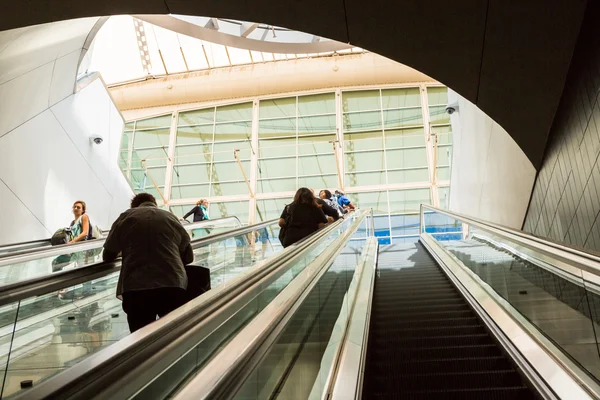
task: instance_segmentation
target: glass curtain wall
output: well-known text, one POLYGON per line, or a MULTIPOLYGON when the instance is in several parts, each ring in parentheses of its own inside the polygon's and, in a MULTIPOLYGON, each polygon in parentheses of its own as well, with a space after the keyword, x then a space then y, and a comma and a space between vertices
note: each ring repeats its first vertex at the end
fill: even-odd
POLYGON ((119 164, 136 191, 147 191, 153 194, 178 216, 184 215, 199 199, 208 198, 211 202, 209 213, 212 219, 236 214, 243 223, 278 218, 285 204, 290 202, 296 189, 303 186, 316 189, 342 189, 357 207, 374 209, 376 231, 381 243, 397 243, 416 239, 418 232, 418 212, 420 203, 448 206, 452 136, 449 116, 445 112, 447 88, 438 86, 416 85, 412 87, 350 89, 338 88, 325 93, 305 93, 195 109, 129 122, 126 126, 121 145, 119 164))

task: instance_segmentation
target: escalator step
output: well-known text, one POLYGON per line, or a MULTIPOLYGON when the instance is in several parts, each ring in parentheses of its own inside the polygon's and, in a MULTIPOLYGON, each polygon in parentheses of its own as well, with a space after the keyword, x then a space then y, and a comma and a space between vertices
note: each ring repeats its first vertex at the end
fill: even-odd
MULTIPOLYGON (((442 312, 454 312, 468 310, 472 313, 471 308, 463 301, 458 302, 454 302, 451 304, 446 303, 441 305, 435 304, 419 305, 415 305, 404 310, 403 310, 402 314, 398 313, 394 313, 395 318, 403 318, 412 316, 436 314, 442 312)), ((374 301, 373 306, 374 313, 379 313, 381 306, 386 304, 380 304, 374 301)))
POLYGON ((481 334, 450 336, 418 337, 410 337, 406 338, 385 336, 376 341, 373 334, 373 344, 376 346, 382 346, 387 348, 390 353, 394 352, 395 348, 400 347, 425 348, 432 347, 453 346, 451 347, 460 346, 477 345, 494 343, 487 333, 481 333, 481 334))
POLYGON ((392 357, 378 360, 373 362, 372 367, 378 376, 388 376, 392 378, 398 373, 451 373, 456 371, 467 372, 471 371, 475 372, 480 371, 511 370, 512 366, 508 359, 504 356, 482 357, 478 358, 466 357, 462 357, 462 354, 457 353, 461 358, 434 359, 402 358, 392 357))
POLYGON ((363 399, 368 400, 432 400, 436 399, 453 400, 528 400, 536 398, 527 387, 521 386, 513 387, 487 388, 481 389, 459 390, 427 391, 428 392, 411 391, 403 391, 399 393, 376 393, 364 394, 363 399))
POLYGON ((424 391, 423 388, 427 388, 427 391, 435 390, 470 389, 480 389, 493 387, 497 388, 506 387, 517 387, 523 385, 519 374, 512 369, 508 370, 484 371, 455 371, 448 373, 412 373, 396 374, 392 380, 388 376, 376 375, 373 376, 373 382, 376 387, 387 388, 390 392, 399 389, 403 391, 424 391))
POLYGON ((377 320, 377 329, 387 329, 391 330, 395 329, 412 328, 425 328, 435 326, 435 327, 472 325, 479 324, 478 319, 474 316, 468 314, 468 312, 463 312, 464 315, 455 316, 451 315, 446 315, 440 316, 440 314, 435 314, 435 318, 411 319, 393 319, 377 320))
POLYGON ((443 346, 399 348, 392 349, 382 348, 376 348, 373 350, 374 362, 378 359, 390 356, 400 359, 416 359, 439 360, 448 359, 454 357, 458 354, 462 357, 470 357, 474 358, 481 357, 494 357, 502 355, 501 350, 491 340, 486 344, 459 346, 443 346))
POLYGON ((377 297, 379 298, 388 297, 386 298, 395 297, 409 299, 416 301, 433 297, 452 296, 458 296, 457 291, 453 288, 430 290, 426 290, 426 288, 414 288, 406 289, 402 290, 402 295, 398 297, 398 288, 390 288, 385 290, 378 290, 377 297))
MULTIPOLYGON (((436 326, 422 327, 408 327, 400 329, 396 328, 390 329, 376 329, 373 336, 375 340, 388 340, 392 342, 396 340, 405 338, 408 339, 415 338, 424 339, 434 337, 447 337, 482 334, 487 334, 486 330, 483 325, 479 324, 474 325, 458 326, 446 326, 440 327, 436 326)), ((377 323, 374 328, 378 328, 377 323)))

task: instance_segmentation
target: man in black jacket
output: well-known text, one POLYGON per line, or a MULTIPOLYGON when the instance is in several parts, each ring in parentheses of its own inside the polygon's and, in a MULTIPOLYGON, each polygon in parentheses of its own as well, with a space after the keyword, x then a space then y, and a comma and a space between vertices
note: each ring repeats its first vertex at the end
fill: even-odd
POLYGON ((122 264, 117 289, 117 296, 123 300, 123 309, 127 316, 130 331, 133 332, 147 325, 184 304, 188 298, 186 291, 188 280, 184 266, 192 262, 194 258, 189 235, 175 216, 169 212, 158 208, 154 197, 147 193, 139 193, 132 200, 130 209, 122 213, 113 224, 104 245, 103 260, 110 261, 116 259, 119 253, 122 253, 122 264))

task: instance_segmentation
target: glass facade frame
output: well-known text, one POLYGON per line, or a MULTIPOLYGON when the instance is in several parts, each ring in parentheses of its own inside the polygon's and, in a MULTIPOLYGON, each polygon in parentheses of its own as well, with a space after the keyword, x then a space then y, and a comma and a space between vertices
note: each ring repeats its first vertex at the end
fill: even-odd
POLYGON ((414 84, 346 87, 282 94, 210 104, 195 109, 177 108, 171 113, 129 122, 125 126, 119 159, 119 164, 135 191, 149 191, 176 214, 184 212, 201 198, 208 198, 214 206, 213 218, 239 213, 241 203, 249 207, 242 222, 251 223, 273 217, 272 204, 289 201, 298 187, 307 186, 316 190, 342 188, 358 207, 372 207, 367 198, 374 193, 385 193, 385 201, 374 208, 383 238, 392 242, 417 236, 408 228, 396 228, 393 221, 407 220, 419 211, 410 207, 398 207, 398 196, 403 193, 419 193, 418 200, 437 206, 447 207, 450 182, 452 139, 449 117, 443 111, 447 103, 446 87, 438 84, 414 84), (139 168, 138 158, 144 160, 145 168, 139 168), (168 127, 168 138, 163 134, 168 127))

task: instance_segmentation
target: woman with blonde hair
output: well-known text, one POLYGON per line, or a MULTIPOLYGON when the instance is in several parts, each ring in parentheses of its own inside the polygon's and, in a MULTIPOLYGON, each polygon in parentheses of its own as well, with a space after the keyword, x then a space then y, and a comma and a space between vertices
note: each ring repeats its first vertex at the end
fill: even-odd
POLYGON ((193 208, 180 219, 183 221, 189 216, 193 214, 193 222, 197 222, 209 219, 208 209, 209 203, 207 199, 202 199, 197 202, 195 207, 193 208))

